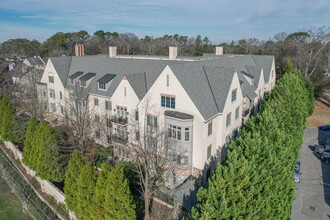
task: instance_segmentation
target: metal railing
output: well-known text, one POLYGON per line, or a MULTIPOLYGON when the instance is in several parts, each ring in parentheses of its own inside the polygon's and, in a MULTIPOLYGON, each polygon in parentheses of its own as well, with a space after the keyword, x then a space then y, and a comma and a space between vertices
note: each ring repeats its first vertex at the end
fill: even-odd
POLYGON ((127 118, 120 117, 114 116, 111 117, 112 122, 123 125, 126 125, 127 123, 127 118))

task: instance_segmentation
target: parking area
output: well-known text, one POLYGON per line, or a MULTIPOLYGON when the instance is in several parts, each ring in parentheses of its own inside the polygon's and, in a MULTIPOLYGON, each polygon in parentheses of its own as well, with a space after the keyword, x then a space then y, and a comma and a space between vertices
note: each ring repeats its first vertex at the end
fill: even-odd
POLYGON ((292 220, 323 219, 330 219, 330 163, 325 163, 320 160, 320 155, 314 153, 310 146, 317 144, 324 145, 327 138, 330 138, 330 131, 323 131, 316 128, 306 128, 303 139, 303 144, 300 151, 300 155, 299 159, 300 163, 300 183, 295 183, 296 189, 295 194, 296 198, 292 206, 292 220))

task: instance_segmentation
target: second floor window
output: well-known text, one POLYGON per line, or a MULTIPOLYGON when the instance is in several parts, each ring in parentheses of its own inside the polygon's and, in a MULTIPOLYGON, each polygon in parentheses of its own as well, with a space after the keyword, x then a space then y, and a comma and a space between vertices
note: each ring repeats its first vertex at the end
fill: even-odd
POLYGON ((185 128, 185 141, 189 141, 190 137, 190 135, 189 128, 185 128))
POLYGON ((212 123, 211 121, 208 125, 208 136, 212 134, 212 123))
POLYGON ((237 107, 235 111, 235 119, 238 119, 239 117, 239 107, 237 107))
POLYGON ((152 117, 154 116, 147 115, 147 124, 148 126, 157 127, 157 117, 152 117))
POLYGON ((55 103, 51 103, 50 106, 50 108, 52 112, 56 112, 56 108, 55 103))
POLYGON ((211 156, 212 145, 209 145, 207 149, 207 158, 208 160, 211 156))
POLYGON ((139 121, 139 112, 137 110, 135 113, 135 120, 138 121, 139 121))
POLYGON ((111 102, 109 101, 105 101, 105 109, 107 110, 111 110, 112 108, 111 102))
POLYGON ((54 90, 50 90, 50 98, 55 98, 55 94, 54 90))
POLYGON ((95 122, 100 122, 100 117, 97 115, 95 115, 95 122))
POLYGON ((172 125, 169 125, 168 131, 168 135, 169 137, 174 139, 181 140, 181 127, 172 125))
POLYGON ((54 83, 54 76, 49 76, 49 83, 54 83))
POLYGON ((161 96, 161 106, 164 107, 175 109, 175 97, 165 96, 161 96))
POLYGON ((111 121, 108 117, 106 120, 106 124, 108 128, 111 128, 112 126, 111 121))
POLYGON ((231 113, 229 113, 226 118, 226 127, 228 127, 231 123, 231 113))
POLYGON ((98 106, 99 104, 98 99, 94 98, 94 106, 98 106))
POLYGON ((127 109, 122 107, 117 107, 117 117, 119 118, 126 119, 127 117, 127 109))

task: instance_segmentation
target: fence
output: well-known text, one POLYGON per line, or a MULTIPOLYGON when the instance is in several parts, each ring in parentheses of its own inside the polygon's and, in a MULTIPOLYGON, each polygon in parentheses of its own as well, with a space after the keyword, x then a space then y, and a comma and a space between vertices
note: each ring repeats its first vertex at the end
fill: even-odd
MULTIPOLYGON (((35 171, 30 169, 22 163, 22 153, 15 144, 14 144, 10 141, 4 141, 4 143, 7 149, 11 150, 12 154, 13 153, 16 160, 20 160, 22 165, 28 174, 36 179, 40 185, 42 191, 48 195, 52 196, 55 200, 57 204, 65 204, 65 194, 61 191, 49 181, 47 180, 43 180, 36 176, 36 172, 35 171)), ((76 218, 72 212, 68 212, 71 219, 76 219, 76 218)))

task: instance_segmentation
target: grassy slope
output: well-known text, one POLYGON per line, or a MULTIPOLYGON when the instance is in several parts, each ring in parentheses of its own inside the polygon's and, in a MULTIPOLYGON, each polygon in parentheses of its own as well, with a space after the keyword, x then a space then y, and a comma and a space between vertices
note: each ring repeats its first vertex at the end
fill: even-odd
POLYGON ((20 219, 21 220, 30 220, 31 218, 27 215, 22 212, 22 208, 20 202, 17 198, 11 191, 6 182, 0 177, 0 220, 20 219))

